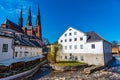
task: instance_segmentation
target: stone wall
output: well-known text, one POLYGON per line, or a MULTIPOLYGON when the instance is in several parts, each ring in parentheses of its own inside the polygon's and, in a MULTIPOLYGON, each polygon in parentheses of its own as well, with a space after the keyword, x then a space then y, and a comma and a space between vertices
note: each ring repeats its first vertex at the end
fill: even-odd
POLYGON ((80 54, 76 53, 70 54, 66 53, 62 53, 60 56, 59 60, 62 61, 78 61, 88 63, 90 65, 102 65, 100 66, 105 65, 104 62, 104 58, 103 54, 93 54, 89 53, 83 54, 85 53, 78 53, 80 54), (68 58, 65 58, 66 57, 68 58))
POLYGON ((81 65, 77 66, 62 66, 51 64, 49 65, 51 66, 53 70, 58 71, 71 71, 83 69, 89 66, 88 65, 88 64, 81 65))

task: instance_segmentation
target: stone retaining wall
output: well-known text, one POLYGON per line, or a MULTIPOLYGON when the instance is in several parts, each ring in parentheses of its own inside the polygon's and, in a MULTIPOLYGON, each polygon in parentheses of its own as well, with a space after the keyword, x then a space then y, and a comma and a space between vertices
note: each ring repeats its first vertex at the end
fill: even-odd
POLYGON ((77 70, 80 69, 78 70, 85 68, 89 66, 86 64, 78 66, 61 66, 50 64, 50 66, 51 66, 53 70, 60 71, 68 71, 77 70))

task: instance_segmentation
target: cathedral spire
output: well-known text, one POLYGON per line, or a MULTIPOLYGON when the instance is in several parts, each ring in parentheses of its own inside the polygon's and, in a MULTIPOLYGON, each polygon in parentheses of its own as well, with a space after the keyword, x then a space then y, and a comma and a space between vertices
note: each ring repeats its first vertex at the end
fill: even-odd
POLYGON ((36 37, 38 37, 41 41, 42 39, 42 32, 40 19, 40 10, 38 5, 38 12, 36 18, 36 22, 35 29, 34 27, 36 37))
POLYGON ((20 15, 19 19, 18 24, 22 29, 23 26, 23 18, 22 13, 22 9, 21 7, 20 15))
POLYGON ((36 25, 39 25, 40 27, 40 10, 38 5, 38 11, 36 19, 36 25))
POLYGON ((25 25, 29 26, 32 26, 31 15, 31 8, 29 6, 28 16, 27 20, 27 24, 25 25))

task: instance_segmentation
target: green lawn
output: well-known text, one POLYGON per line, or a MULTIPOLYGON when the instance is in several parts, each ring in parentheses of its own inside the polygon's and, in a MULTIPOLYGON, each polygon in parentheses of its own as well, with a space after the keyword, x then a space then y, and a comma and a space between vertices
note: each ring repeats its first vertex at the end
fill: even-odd
POLYGON ((59 61, 61 62, 54 63, 54 65, 63 66, 78 66, 86 64, 87 63, 82 62, 70 61, 59 61))

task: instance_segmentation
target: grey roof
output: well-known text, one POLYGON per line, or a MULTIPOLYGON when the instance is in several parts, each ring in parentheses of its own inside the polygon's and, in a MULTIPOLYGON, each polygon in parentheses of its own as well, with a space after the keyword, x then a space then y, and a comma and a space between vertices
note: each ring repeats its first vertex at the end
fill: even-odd
POLYGON ((91 42, 96 41, 105 40, 102 38, 97 34, 93 31, 89 32, 86 32, 86 33, 88 37, 87 42, 91 42))
POLYGON ((14 39, 15 39, 15 45, 28 46, 37 47, 41 47, 41 45, 34 39, 29 39, 32 38, 32 37, 26 35, 24 39, 24 37, 23 35, 21 39, 21 36, 16 35, 14 39), (27 37, 26 38, 26 36, 27 36, 27 37))

